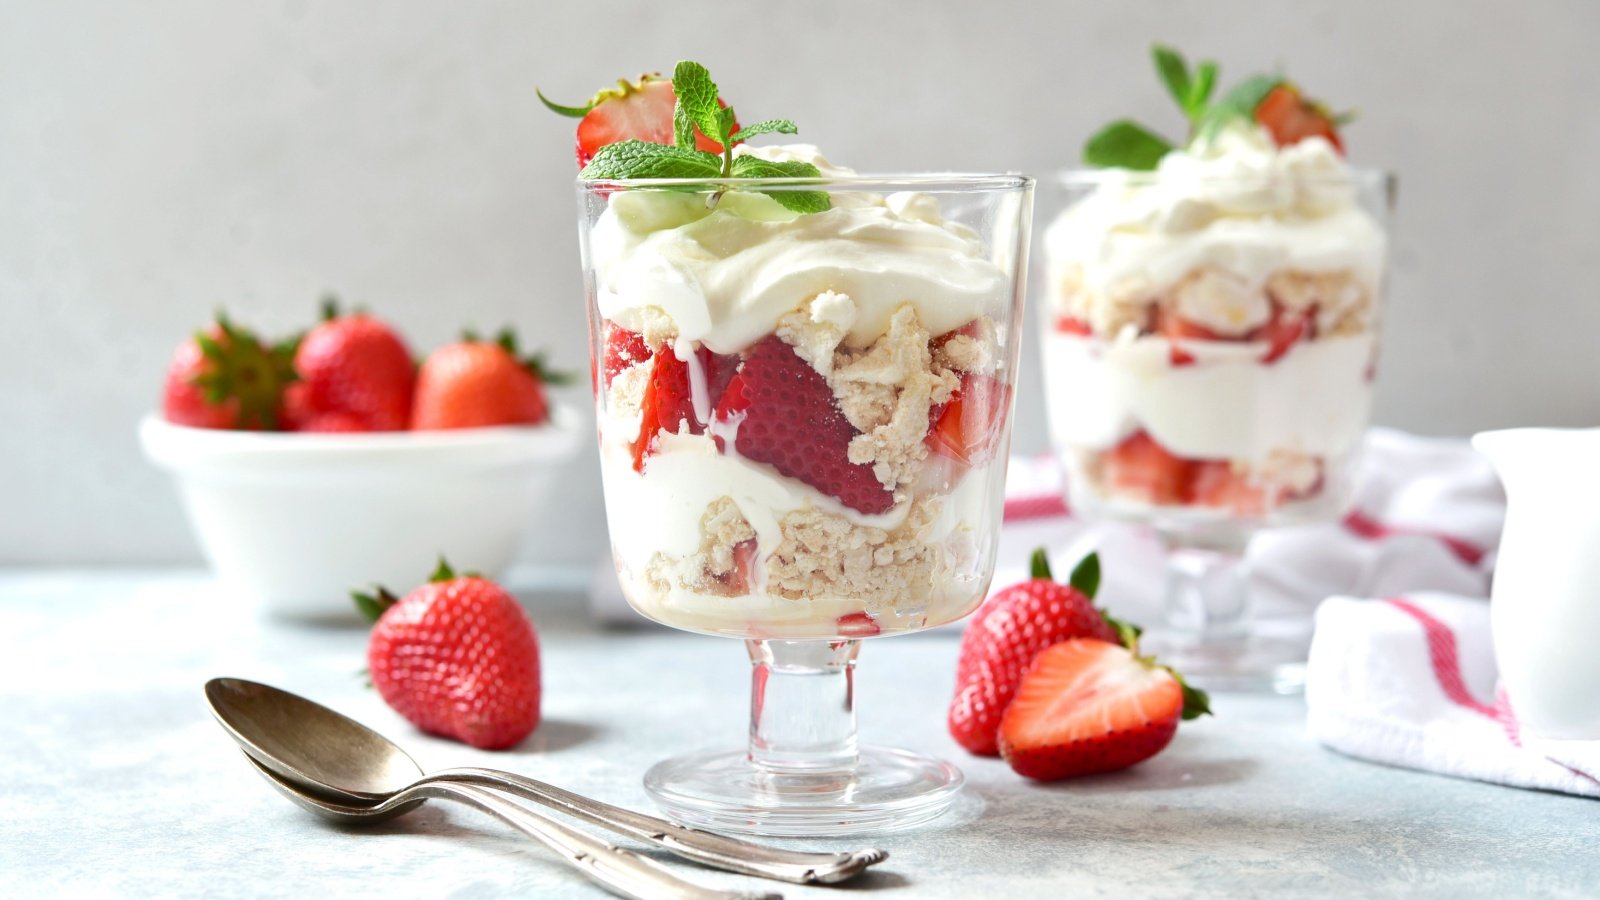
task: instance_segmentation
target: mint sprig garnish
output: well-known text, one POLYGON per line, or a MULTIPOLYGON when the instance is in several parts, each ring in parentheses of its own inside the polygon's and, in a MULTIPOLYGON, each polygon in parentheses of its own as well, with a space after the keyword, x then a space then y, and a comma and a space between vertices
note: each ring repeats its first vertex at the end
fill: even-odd
MULTIPOLYGON (((734 108, 721 104, 719 89, 704 66, 694 61, 679 61, 671 78, 676 99, 673 122, 675 145, 667 145, 635 140, 618 142, 601 148, 579 174, 582 180, 653 179, 805 178, 821 180, 821 172, 813 164, 801 162, 775 162, 749 156, 733 156, 733 144, 767 133, 796 134, 794 122, 784 119, 769 119, 738 130, 734 108), (699 150, 696 146, 696 130, 720 144, 721 154, 699 150)), ((832 205, 826 191, 761 189, 785 208, 801 214, 825 211, 832 205)))
POLYGON ((1199 138, 1210 138, 1225 126, 1236 121, 1251 121, 1263 98, 1286 80, 1280 75, 1256 75, 1238 84, 1212 103, 1220 67, 1214 60, 1200 60, 1192 69, 1179 51, 1165 45, 1153 45, 1152 58, 1160 79, 1189 123, 1189 135, 1184 142, 1174 142, 1144 126, 1126 119, 1113 122, 1091 137, 1084 147, 1084 159, 1089 165, 1147 171, 1155 169, 1163 157, 1182 143, 1186 145, 1199 138))

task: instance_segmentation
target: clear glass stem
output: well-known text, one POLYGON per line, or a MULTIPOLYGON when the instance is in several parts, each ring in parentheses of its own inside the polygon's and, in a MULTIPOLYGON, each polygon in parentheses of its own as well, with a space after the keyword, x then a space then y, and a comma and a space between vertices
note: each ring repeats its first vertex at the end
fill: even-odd
POLYGON ((859 760, 854 693, 854 669, 860 641, 804 641, 752 640, 745 642, 753 665, 749 757, 751 763, 775 773, 813 774, 851 771, 859 760))
POLYGON ((1166 627, 1173 636, 1197 644, 1242 643, 1251 633, 1252 615, 1244 541, 1236 538, 1218 539, 1192 534, 1166 533, 1167 555, 1164 611, 1166 627))

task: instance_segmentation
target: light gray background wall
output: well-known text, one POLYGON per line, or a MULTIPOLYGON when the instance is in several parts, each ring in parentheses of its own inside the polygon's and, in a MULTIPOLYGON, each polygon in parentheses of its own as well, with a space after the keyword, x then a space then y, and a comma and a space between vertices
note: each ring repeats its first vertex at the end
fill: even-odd
MULTIPOLYGON (((1355 160, 1397 169, 1403 185, 1378 413, 1380 421, 1429 433, 1459 433, 1511 423, 1595 424, 1600 363, 1600 119, 1593 99, 1600 80, 1600 5, 1587 0, 1351 2, 1017 2, 809 0, 772 5, 691 0, 596 3, 358 0, 111 2, 9 0, 0 18, 0 562, 188 561, 196 554, 169 486, 138 457, 133 423, 154 401, 173 344, 219 304, 267 330, 305 322, 319 293, 332 288, 389 316, 422 348, 447 339, 462 322, 513 322, 570 368, 583 366, 583 315, 573 219, 571 125, 539 108, 532 87, 575 101, 611 79, 692 57, 706 62, 748 118, 790 116, 837 161, 864 169, 1046 170, 1073 162, 1090 129, 1119 114, 1176 124, 1147 64, 1146 45, 1157 38, 1224 60, 1225 76, 1282 64, 1314 93, 1362 113, 1346 135, 1355 160)), ((587 562, 604 548, 596 464, 585 452, 528 555, 546 561, 587 562)), ((1018 447, 1042 447, 1037 377, 1030 362, 1018 409, 1018 447)))

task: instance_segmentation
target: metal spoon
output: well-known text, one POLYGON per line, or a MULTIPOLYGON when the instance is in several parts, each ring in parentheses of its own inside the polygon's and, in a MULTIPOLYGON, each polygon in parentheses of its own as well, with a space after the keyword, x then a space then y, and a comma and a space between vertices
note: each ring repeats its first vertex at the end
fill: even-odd
POLYGON ((782 900, 781 894, 731 892, 712 889, 682 879, 656 862, 610 844, 548 816, 505 799, 492 792, 474 786, 441 782, 418 784, 395 793, 389 799, 376 805, 348 806, 311 796, 298 786, 282 778, 246 753, 246 760, 281 793, 301 807, 328 819, 353 824, 369 824, 387 820, 415 808, 428 798, 458 801, 487 813, 546 845, 583 874, 618 894, 640 900, 782 900))
POLYGON ((512 773, 476 768, 448 769, 428 775, 401 748, 356 721, 298 695, 243 679, 217 678, 206 683, 205 692, 216 718, 251 759, 305 796, 345 809, 382 806, 393 816, 417 806, 425 795, 412 794, 400 809, 399 795, 416 786, 473 784, 500 789, 664 849, 682 858, 723 870, 798 883, 835 883, 852 877, 888 857, 887 851, 876 849, 831 853, 784 850, 687 827, 608 804, 512 773))

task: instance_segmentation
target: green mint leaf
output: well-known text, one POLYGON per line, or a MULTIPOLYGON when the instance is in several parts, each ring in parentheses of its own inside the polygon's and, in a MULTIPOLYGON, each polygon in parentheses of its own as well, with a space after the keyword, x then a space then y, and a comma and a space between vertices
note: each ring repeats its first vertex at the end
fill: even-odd
MULTIPOLYGON (((732 158, 732 177, 765 179, 796 178, 821 179, 821 172, 812 164, 798 161, 776 162, 746 155, 732 158)), ((802 214, 821 212, 831 208, 831 201, 826 191, 781 190, 761 190, 787 209, 802 214)))
POLYGON ((1189 109, 1188 104, 1191 91, 1191 80, 1186 61, 1178 51, 1168 46, 1158 44, 1152 46, 1152 57, 1161 80, 1170 94, 1187 115, 1189 109))
POLYGON ((706 136, 715 140, 722 134, 718 88, 703 65, 687 60, 678 62, 673 75, 673 89, 676 96, 675 124, 679 115, 678 110, 706 136))
POLYGON ((736 115, 733 106, 720 107, 718 117, 717 139, 724 149, 725 153, 731 152, 732 136, 736 122, 736 115))
POLYGON ((773 133, 796 134, 798 130, 792 121, 784 119, 771 119, 746 126, 731 136, 732 142, 741 142, 760 135, 773 133))
POLYGON ((587 115, 594 107, 593 102, 581 107, 557 104, 545 97, 540 90, 536 87, 536 95, 547 108, 556 113, 568 117, 581 118, 587 115))
POLYGON ((640 178, 715 178, 721 176, 721 162, 717 155, 694 150, 642 141, 630 140, 607 145, 596 154, 579 174, 580 178, 587 180, 606 180, 640 178))
POLYGON ((692 150, 696 149, 696 141, 695 124, 682 103, 677 102, 674 109, 674 124, 675 146, 682 149, 692 150))
POLYGON ((1042 546, 1035 549, 1030 558, 1030 578, 1054 581, 1046 549, 1042 546))
POLYGON ((1140 171, 1154 170, 1161 158, 1173 149, 1173 144, 1130 120, 1119 120, 1106 127, 1089 139, 1084 148, 1084 160, 1089 165, 1103 167, 1117 167, 1140 171))
POLYGON ((1069 579, 1069 584, 1090 600, 1094 599, 1099 587, 1101 579, 1101 568, 1097 553, 1090 553, 1074 567, 1069 579))
POLYGON ((1187 114, 1191 121, 1196 121, 1203 115, 1215 87, 1218 70, 1217 62, 1206 60, 1198 64, 1191 82, 1187 101, 1184 105, 1187 114))

